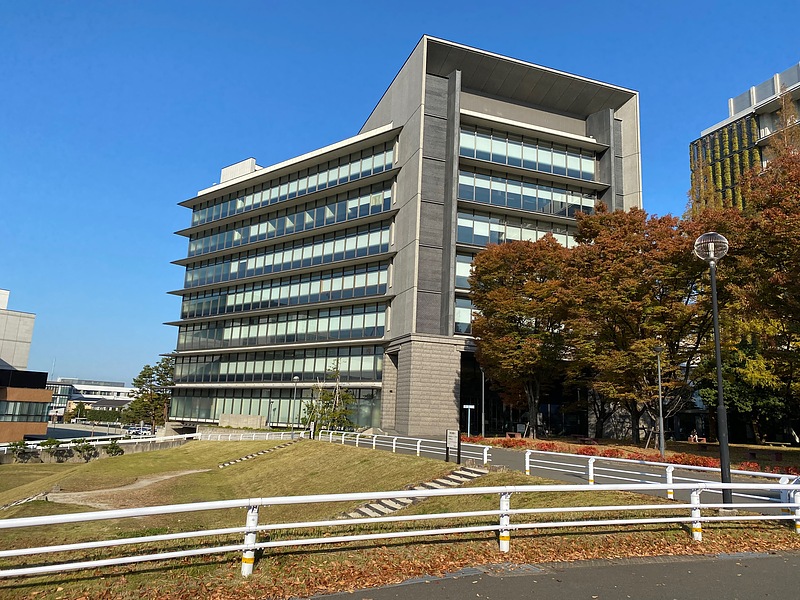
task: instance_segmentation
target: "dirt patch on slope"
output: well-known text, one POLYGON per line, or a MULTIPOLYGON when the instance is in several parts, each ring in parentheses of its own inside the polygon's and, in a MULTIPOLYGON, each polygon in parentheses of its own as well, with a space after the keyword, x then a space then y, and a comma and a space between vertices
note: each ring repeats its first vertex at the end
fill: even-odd
POLYGON ((202 469, 163 473, 158 475, 140 478, 133 483, 125 486, 82 492, 51 492, 46 495, 46 500, 53 502, 83 505, 103 510, 110 509, 117 509, 144 506, 148 504, 147 499, 150 495, 147 488, 152 485, 166 480, 185 475, 210 471, 210 469, 202 469))

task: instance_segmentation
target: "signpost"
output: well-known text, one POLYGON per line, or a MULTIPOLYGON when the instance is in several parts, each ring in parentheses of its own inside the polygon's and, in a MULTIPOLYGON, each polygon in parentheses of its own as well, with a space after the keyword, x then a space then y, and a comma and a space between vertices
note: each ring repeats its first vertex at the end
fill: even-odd
POLYGON ((457 463, 460 464, 461 460, 461 445, 459 431, 457 430, 446 430, 446 462, 449 462, 450 452, 452 450, 456 451, 457 455, 457 463))
POLYGON ((467 409, 468 414, 467 417, 467 436, 470 437, 471 435, 471 411, 476 408, 475 405, 469 404, 471 405, 464 405, 463 408, 467 409))

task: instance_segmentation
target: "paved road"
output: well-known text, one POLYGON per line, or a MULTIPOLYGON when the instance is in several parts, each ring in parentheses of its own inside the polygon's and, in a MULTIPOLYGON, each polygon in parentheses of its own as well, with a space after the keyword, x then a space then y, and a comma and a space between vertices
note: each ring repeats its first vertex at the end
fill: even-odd
POLYGON ((736 600, 789 599, 798 597, 800 588, 800 554, 780 553, 775 555, 758 554, 724 555, 712 557, 655 557, 638 559, 581 561, 573 563, 554 563, 539 565, 498 566, 464 570, 443 578, 410 581, 399 585, 325 596, 324 598, 347 598, 351 600, 461 600, 475 598, 490 600, 523 599, 614 600, 631 598, 637 600, 710 600, 715 599, 736 600))

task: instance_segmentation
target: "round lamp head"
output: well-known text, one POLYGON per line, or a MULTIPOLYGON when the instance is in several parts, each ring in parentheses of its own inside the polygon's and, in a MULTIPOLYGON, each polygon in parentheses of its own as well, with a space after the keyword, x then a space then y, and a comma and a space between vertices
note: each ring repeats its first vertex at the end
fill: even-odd
POLYGON ((728 240, 721 234, 714 232, 709 232, 703 234, 696 239, 694 246, 694 252, 697 257, 707 262, 717 262, 727 254, 729 246, 728 240))
POLYGON ((296 375, 292 378, 292 380, 294 383, 298 383, 300 381, 300 377, 296 375))
POLYGON ((653 347, 653 351, 658 355, 662 354, 665 348, 662 345, 658 344, 660 345, 656 345, 653 347))

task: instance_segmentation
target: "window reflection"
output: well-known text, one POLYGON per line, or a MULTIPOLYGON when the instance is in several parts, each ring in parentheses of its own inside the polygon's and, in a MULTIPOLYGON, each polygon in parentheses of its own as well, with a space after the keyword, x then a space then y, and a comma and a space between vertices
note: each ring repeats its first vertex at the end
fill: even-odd
MULTIPOLYGON (((485 246, 490 243, 498 244, 518 240, 536 241, 549 233, 553 235, 558 242, 567 248, 575 246, 574 235, 574 228, 565 225, 544 221, 521 219, 503 215, 464 210, 459 210, 457 217, 457 243, 481 246, 485 246)), ((465 260, 457 257, 457 263, 456 286, 461 287, 467 287, 459 284, 459 269, 463 269, 461 283, 465 283, 463 273, 469 274, 467 268, 461 265, 460 260, 465 260)))
POLYGON ((256 382, 291 382, 295 375, 306 381, 324 380, 328 368, 334 363, 338 364, 342 382, 381 381, 383 346, 349 346, 310 349, 257 352, 243 352, 198 356, 177 356, 175 368, 175 383, 195 383, 242 382, 246 380, 256 382))
POLYGON ((391 169, 394 161, 394 142, 388 142, 364 151, 355 153, 337 160, 329 161, 290 175, 208 201, 194 208, 190 225, 195 226, 301 196, 391 169))
MULTIPOLYGON (((350 339, 382 337, 385 329, 386 303, 337 307, 268 315, 256 317, 207 322, 184 325, 179 327, 178 351, 301 342, 327 341, 333 339, 350 339)), ((307 293, 310 288, 309 283, 301 284, 301 294, 305 285, 307 293)))
POLYGON ((384 221, 378 223, 345 230, 311 238, 277 245, 192 264, 186 268, 185 281, 184 285, 188 288, 284 271, 388 252, 390 222, 384 221))
POLYGON ((464 125, 460 133, 460 145, 459 152, 461 156, 550 173, 591 181, 595 181, 596 169, 596 157, 593 151, 549 142, 527 137, 517 136, 500 131, 464 125))
POLYGON ((592 214, 597 200, 595 193, 587 190, 562 188, 534 180, 515 180, 499 174, 488 175, 464 169, 459 171, 458 186, 458 199, 529 211, 575 218, 577 212, 592 214))
POLYGON ((183 298, 181 314, 182 319, 222 314, 338 300, 343 298, 343 289, 348 290, 349 297, 356 298, 386 294, 388 279, 388 262, 381 262, 273 279, 190 294, 183 298))

